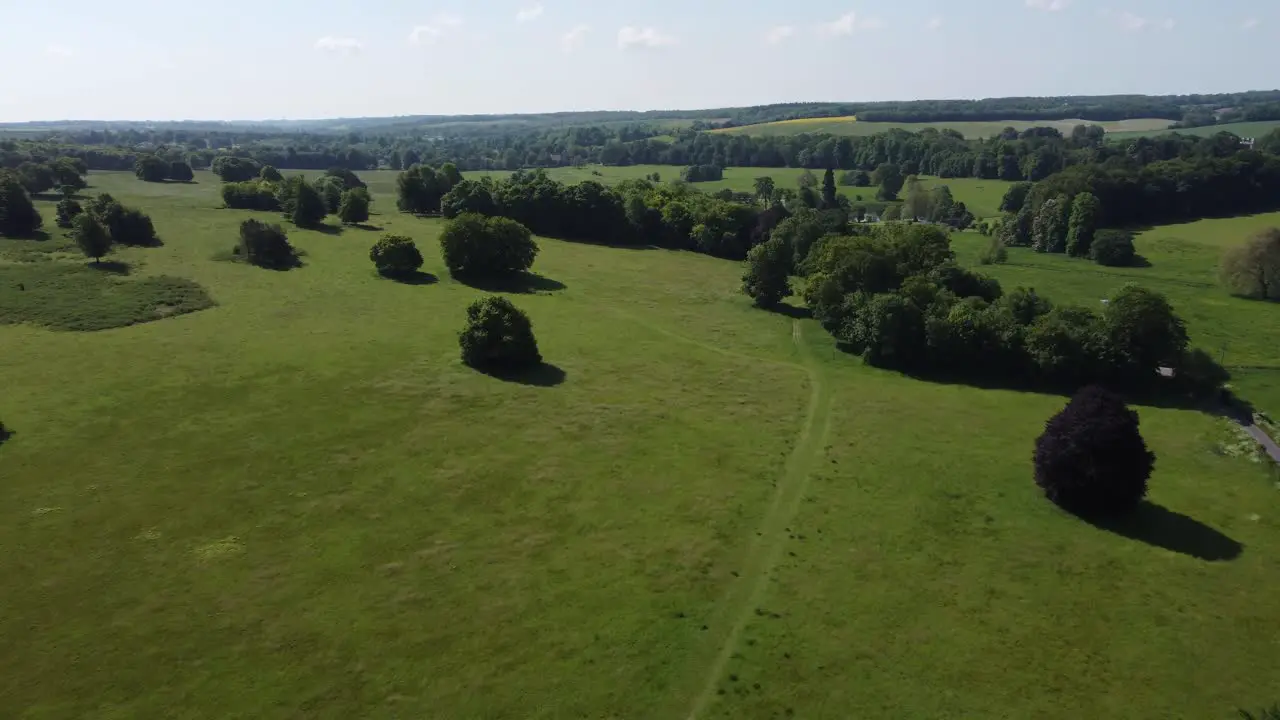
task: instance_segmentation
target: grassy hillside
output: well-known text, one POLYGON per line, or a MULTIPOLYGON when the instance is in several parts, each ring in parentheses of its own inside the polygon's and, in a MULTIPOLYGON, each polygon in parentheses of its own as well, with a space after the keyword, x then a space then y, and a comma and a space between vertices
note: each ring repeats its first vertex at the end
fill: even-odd
MULTIPOLYGON (((814 322, 756 310, 738 292, 740 265, 688 253, 540 241, 538 291, 512 296, 531 315, 542 353, 556 369, 534 384, 506 383, 461 366, 455 341, 467 303, 483 294, 448 277, 435 244, 442 223, 394 214, 394 173, 366 173, 375 197, 372 225, 416 238, 435 282, 411 287, 376 277, 366 255, 376 230, 289 231, 306 264, 287 273, 210 260, 230 247, 241 219, 273 215, 218 209, 216 181, 200 172, 198 185, 149 185, 125 174, 92 174, 93 186, 152 214, 165 246, 117 254, 132 280, 167 275, 200 283, 217 307, 91 334, 0 325, 0 418, 15 434, 0 446, 0 591, 7 602, 0 618, 0 718, 245 717, 264 718, 1101 717, 1219 717, 1274 701, 1275 556, 1280 550, 1275 488, 1261 466, 1214 451, 1229 431, 1221 420, 1190 411, 1140 407, 1145 437, 1158 456, 1149 508, 1136 524, 1113 533, 1064 515, 1037 494, 1030 465, 1032 441, 1062 397, 927 383, 872 369, 839 352, 814 322)), ((1277 326, 1263 310, 1195 284, 1206 250, 1263 219, 1153 230, 1138 245, 1154 267, 1129 272, 1183 292, 1172 299, 1200 342, 1228 335, 1241 358, 1267 363, 1277 326)), ((1007 282, 1033 281, 1052 297, 1084 298, 1126 280, 1087 265, 1015 252, 1013 263, 992 270, 1007 282)), ((6 267, 83 263, 63 254, 0 246, 6 267)), ((982 238, 959 236, 956 246, 967 259, 982 238)))
MULTIPOLYGON (((629 179, 642 179, 656 172, 664 182, 678 179, 684 167, 659 165, 595 166, 552 168, 547 171, 551 177, 566 183, 574 183, 591 180, 609 185, 629 179)), ((1011 182, 970 178, 941 179, 923 175, 923 180, 928 188, 942 183, 948 185, 957 201, 964 202, 977 217, 993 217, 999 215, 999 205, 1011 182)), ((697 183, 696 188, 708 192, 714 192, 726 188, 741 192, 754 192, 754 179, 760 177, 773 177, 778 187, 795 188, 804 170, 799 168, 735 168, 725 168, 723 181, 697 183)), ((837 190, 856 202, 859 196, 866 202, 875 201, 876 187, 857 188, 840 186, 837 190)), ((492 176, 498 178, 509 177, 511 171, 477 171, 464 174, 468 177, 492 176)), ((823 171, 813 171, 820 182, 823 171)))
MULTIPOLYGON (((1222 132, 1230 132, 1242 137, 1260 138, 1265 135, 1280 127, 1280 121, 1260 121, 1250 122, 1232 123, 1171 131, 1183 134, 1207 137, 1222 132)), ((1116 132, 1113 138, 1120 140, 1138 137, 1165 134, 1164 132, 1138 131, 1116 132)))
POLYGON ((1101 124, 1108 133, 1134 131, 1146 132, 1167 129, 1171 121, 1158 118, 1135 119, 1109 122, 1095 122, 1077 119, 1029 121, 1014 120, 1004 121, 896 123, 888 122, 865 122, 856 120, 856 116, 834 118, 810 118, 742 126, 711 131, 721 133, 760 136, 794 135, 804 133, 824 133, 836 135, 865 136, 885 132, 891 129, 900 129, 915 132, 928 128, 956 130, 969 139, 985 138, 999 134, 1006 126, 1021 130, 1033 127, 1054 127, 1068 134, 1077 124, 1101 124))

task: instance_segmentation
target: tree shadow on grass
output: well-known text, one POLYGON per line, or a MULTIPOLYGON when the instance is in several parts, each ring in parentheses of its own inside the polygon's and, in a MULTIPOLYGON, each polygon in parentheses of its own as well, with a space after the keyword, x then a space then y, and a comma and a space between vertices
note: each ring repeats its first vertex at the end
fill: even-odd
POLYGON ((567 289, 564 284, 552 279, 533 273, 526 272, 504 276, 484 277, 475 277, 468 275, 454 275, 455 279, 464 284, 475 289, 491 292, 499 292, 517 294, 532 294, 540 292, 552 292, 567 289))
POLYGON ((379 277, 401 284, 410 285, 430 285, 438 282, 438 278, 432 274, 420 271, 415 271, 407 273, 377 273, 379 277))
POLYGON ((800 307, 784 302, 771 309, 771 311, 789 318, 798 320, 809 319, 813 316, 810 309, 806 307, 800 307))
POLYGON ((1234 560, 1241 554, 1244 548, 1242 544, 1220 532, 1190 517, 1145 500, 1131 515, 1119 517, 1081 517, 1094 526, 1128 538, 1141 541, 1150 545, 1211 562, 1234 560))
POLYGON ((353 227, 361 230, 368 231, 380 231, 384 229, 380 226, 378 226, 367 223, 357 223, 349 225, 349 227, 353 227))
POLYGON ((341 235, 343 231, 342 227, 322 223, 317 225, 307 226, 300 229, 315 231, 328 235, 341 235))
POLYGON ((533 368, 527 370, 515 371, 493 369, 475 368, 480 372, 501 381, 537 387, 553 387, 563 384, 568 374, 556 365, 544 362, 533 368))
POLYGON ((105 273, 126 276, 131 273, 131 266, 126 262, 111 260, 86 264, 87 267, 105 273))
POLYGON ((1 446, 16 434, 1 423, 0 422, 0 446, 1 446))

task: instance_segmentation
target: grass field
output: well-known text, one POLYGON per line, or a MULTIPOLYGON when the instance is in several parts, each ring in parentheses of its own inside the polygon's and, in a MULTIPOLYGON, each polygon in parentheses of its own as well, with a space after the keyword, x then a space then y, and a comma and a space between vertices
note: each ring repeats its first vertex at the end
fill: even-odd
MULTIPOLYGON (((1194 411, 1140 407, 1144 434, 1158 457, 1149 510, 1126 532, 1105 531, 1065 515, 1039 497, 1030 474, 1031 443, 1062 397, 920 382, 869 368, 837 351, 815 323, 751 309, 738 291, 739 265, 694 254, 540 241, 543 290, 513 298, 532 318, 543 356, 559 370, 540 384, 505 383, 461 367, 455 341, 466 304, 481 294, 446 275, 435 244, 441 222, 393 214, 394 173, 366 173, 376 200, 371 224, 416 238, 437 282, 410 287, 376 277, 366 256, 377 231, 290 231, 306 266, 283 274, 210 259, 230 246, 246 212, 217 209, 217 184, 204 172, 196 185, 149 185, 126 174, 92 174, 92 185, 152 214, 165 246, 118 253, 134 279, 165 275, 199 282, 218 305, 177 317, 92 334, 0 325, 0 419, 15 433, 0 448, 0 589, 6 602, 0 618, 0 718, 250 718, 1226 717, 1276 700, 1275 638, 1280 495, 1261 466, 1214 452, 1225 423, 1194 411)), ((1185 289, 1173 302, 1192 318, 1219 298, 1242 356, 1267 360, 1266 310, 1190 284, 1199 256, 1245 227, 1157 228, 1139 242, 1154 267, 1131 271, 1185 289)), ((1123 280, 1065 260, 1059 269, 1015 251, 1013 263, 993 269, 1007 283, 1026 276, 1052 297, 1085 296, 1123 280)), ((1192 322, 1196 340, 1214 340, 1209 316, 1192 322)), ((980 237, 960 236, 957 250, 970 258, 980 237)))
POLYGON ((1251 137, 1258 139, 1280 127, 1280 121, 1261 121, 1253 122, 1232 123, 1171 131, 1158 132, 1146 131, 1134 131, 1118 132, 1108 136, 1118 140, 1124 140, 1138 137, 1160 135, 1169 132, 1206 137, 1214 135, 1220 132, 1230 132, 1242 137, 1251 137))
MULTIPOLYGON (((970 178, 943 179, 922 175, 922 180, 928 188, 940 184, 948 185, 957 201, 963 202, 979 218, 999 216, 999 204, 1011 183, 1007 181, 970 178)), ((547 170, 549 176, 562 182, 573 183, 592 180, 609 185, 631 179, 642 179, 656 172, 665 181, 679 179, 683 166, 637 165, 633 166, 591 166, 552 168, 547 170)), ((754 192, 754 180, 758 177, 772 177, 779 188, 796 188, 798 180, 805 170, 799 168, 776 168, 733 167, 725 168, 723 181, 697 183, 696 187, 701 191, 714 192, 726 188, 741 192, 754 192)), ((857 188, 840 186, 838 191, 856 202, 859 195, 866 202, 875 202, 876 187, 857 188)), ((467 177, 493 176, 498 179, 510 176, 511 171, 475 171, 464 173, 467 177)), ((820 182, 823 171, 814 171, 820 182)))
POLYGON ((1068 135, 1077 124, 1095 124, 1103 126, 1108 133, 1131 132, 1147 133, 1151 131, 1167 129, 1172 121, 1156 118, 1151 118, 1106 122, 1097 122, 1075 119, 1030 121, 936 122, 907 123, 858 121, 855 116, 830 118, 809 118, 751 125, 715 130, 710 132, 759 136, 786 136, 807 133, 822 133, 846 136, 868 136, 894 129, 916 132, 929 128, 954 130, 971 139, 988 138, 999 134, 1006 126, 1021 130, 1033 127, 1054 127, 1068 135))

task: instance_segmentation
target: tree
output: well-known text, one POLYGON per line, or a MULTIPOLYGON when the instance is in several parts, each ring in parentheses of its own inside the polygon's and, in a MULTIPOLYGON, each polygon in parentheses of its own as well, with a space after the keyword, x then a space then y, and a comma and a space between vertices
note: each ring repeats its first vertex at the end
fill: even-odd
POLYGON ((900 204, 888 205, 882 212, 881 217, 882 221, 886 222, 899 221, 902 217, 902 207, 900 204))
POLYGON ((66 187, 72 188, 72 193, 88 186, 83 176, 89 172, 84 162, 78 158, 62 157, 53 161, 50 166, 55 185, 61 188, 66 187))
POLYGON ((1072 203, 1066 242, 1066 252, 1072 257, 1089 257, 1096 231, 1100 213, 1100 205, 1096 197, 1092 193, 1084 192, 1076 196, 1072 203))
POLYGON ((1065 251, 1066 247, 1068 224, 1068 208, 1065 197, 1060 196, 1045 201, 1036 212, 1032 230, 1032 247, 1036 252, 1051 253, 1060 253, 1065 251))
POLYGON ((1007 262, 1008 256, 1008 251, 1004 243, 1000 237, 996 236, 992 236, 987 246, 982 252, 979 257, 979 263, 983 265, 1000 264, 1007 262))
POLYGON ((342 167, 330 167, 325 173, 324 177, 337 179, 340 183, 340 190, 344 191, 356 188, 367 189, 367 184, 358 177, 352 170, 342 167))
POLYGON ((1080 390, 1062 410, 1048 421, 1044 433, 1036 440, 1034 457, 1035 481, 1049 500, 1071 512, 1086 515, 1108 515, 1126 513, 1134 510, 1147 493, 1149 479, 1154 468, 1155 456, 1148 450, 1139 430, 1138 414, 1128 408, 1120 397, 1098 386, 1089 386, 1080 390))
POLYGON ((415 165, 397 176, 397 189, 398 195, 397 206, 401 211, 419 214, 431 214, 441 212, 441 200, 453 187, 444 176, 429 166, 415 165))
POLYGON ((344 188, 342 180, 337 177, 326 175, 316 180, 313 186, 323 199, 327 213, 337 213, 341 204, 344 188))
POLYGON ((97 265, 102 257, 110 251, 112 244, 112 239, 106 228, 95 218, 89 214, 85 213, 76 217, 73 222, 70 237, 85 256, 93 259, 97 265))
POLYGON ((185 161, 174 161, 169 164, 167 173, 168 179, 178 182, 188 183, 194 181, 194 172, 191 166, 185 161))
POLYGON ((32 195, 44 193, 54 188, 57 183, 57 179, 51 167, 41 163, 23 162, 16 168, 16 172, 23 187, 32 195))
POLYGON ((259 172, 258 178, 266 182, 279 183, 284 181, 284 178, 278 169, 270 165, 264 165, 259 172))
POLYGON ((837 200, 837 191, 833 169, 828 168, 824 174, 822 186, 822 207, 825 209, 832 209, 838 207, 837 200))
POLYGON ((496 214, 497 208, 491 189, 486 183, 471 180, 463 180, 446 193, 441 200, 440 207, 441 214, 447 219, 452 219, 465 212, 469 212, 487 216, 496 214))
POLYGON ((109 233, 113 244, 146 247, 153 247, 161 244, 151 218, 138 209, 125 207, 108 194, 102 193, 89 202, 85 209, 86 213, 94 217, 109 233))
POLYGON ((768 203, 773 199, 775 188, 775 182, 773 178, 768 176, 754 178, 754 191, 757 198, 763 203, 768 203))
POLYGON ((358 187, 342 193, 341 199, 338 210, 338 216, 343 224, 356 224, 366 222, 369 218, 369 209, 370 199, 367 191, 358 187))
POLYGON ((919 219, 930 220, 932 215, 930 197, 929 193, 917 176, 912 176, 906 179, 906 195, 900 212, 902 219, 915 221, 919 219))
POLYGON ((1090 256, 1100 265, 1116 267, 1124 267, 1132 265, 1135 261, 1136 255, 1132 234, 1128 231, 1118 230, 1104 230, 1098 232, 1092 242, 1090 249, 1090 256))
POLYGON ((467 309, 467 323, 458 336, 462 360, 465 365, 487 372, 518 372, 538 366, 542 361, 528 316, 504 297, 490 296, 473 302, 467 309))
POLYGON ((896 163, 884 163, 877 167, 872 176, 872 182, 880 187, 877 193, 877 200, 888 201, 896 200, 905 182, 901 169, 896 163))
POLYGON ((241 260, 260 267, 280 270, 294 267, 299 264, 296 251, 289 243, 285 232, 279 225, 266 223, 253 219, 247 219, 240 224, 239 241, 233 252, 241 260))
POLYGON ((811 189, 817 186, 817 179, 810 170, 806 168, 802 172, 797 179, 797 186, 802 189, 807 188, 811 189))
POLYGON ((288 216, 297 227, 313 227, 319 224, 328 213, 326 202, 317 189, 300 178, 294 187, 295 193, 292 199, 293 208, 288 216))
POLYGON ((220 156, 211 163, 211 170, 225 182, 241 182, 250 180, 257 176, 261 169, 261 165, 252 159, 228 156, 220 156))
POLYGON ((13 174, 0 170, 0 235, 15 237, 25 237, 33 234, 42 226, 43 221, 21 181, 13 174))
POLYGON ((1006 192, 999 207, 1000 212, 1013 213, 1017 213, 1021 211, 1031 191, 1033 184, 1028 182, 1017 182, 1010 186, 1006 192))
POLYGON ((419 270, 425 260, 413 240, 408 237, 400 235, 388 234, 379 239, 370 252, 370 258, 380 274, 390 277, 407 276, 419 270))
POLYGON ((1263 300, 1280 301, 1280 229, 1270 227, 1249 239, 1244 245, 1229 249, 1224 256, 1221 268, 1221 280, 1231 293, 1244 297, 1263 300))
POLYGON ((463 180, 463 176, 459 171, 456 165, 452 162, 446 162, 440 166, 439 172, 450 189, 455 186, 463 180))
POLYGON ((84 211, 80 203, 70 197, 65 197, 56 205, 56 222, 59 227, 64 228, 72 228, 73 220, 84 211))
POLYGON ((754 247, 748 252, 742 286, 743 292, 752 298, 757 306, 765 308, 775 307, 783 298, 791 294, 788 275, 791 262, 788 246, 777 237, 754 247))
POLYGON ((1103 314, 1103 332, 1110 354, 1119 365, 1119 369, 1139 380, 1153 378, 1159 366, 1175 366, 1184 353, 1189 340, 1184 321, 1176 315, 1163 294, 1131 283, 1120 289, 1109 298, 1103 314))
POLYGON ((441 248, 445 265, 456 275, 477 277, 496 276, 527 271, 532 265, 539 249, 529 230, 521 224, 504 217, 487 217, 465 212, 447 223, 440 237, 441 248))

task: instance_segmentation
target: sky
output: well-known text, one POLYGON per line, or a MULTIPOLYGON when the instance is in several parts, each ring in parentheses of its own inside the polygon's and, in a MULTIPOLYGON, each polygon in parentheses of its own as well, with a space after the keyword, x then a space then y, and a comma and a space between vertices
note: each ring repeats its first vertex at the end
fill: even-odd
POLYGON ((1163 94, 1273 89, 1278 85, 1273 48, 1280 44, 1280 3, 1275 0, 811 0, 644 0, 223 0, 199 3, 168 0, 0 0, 0 122, 43 120, 245 120, 598 110, 690 109, 805 101, 857 101, 1128 93, 1163 94))

